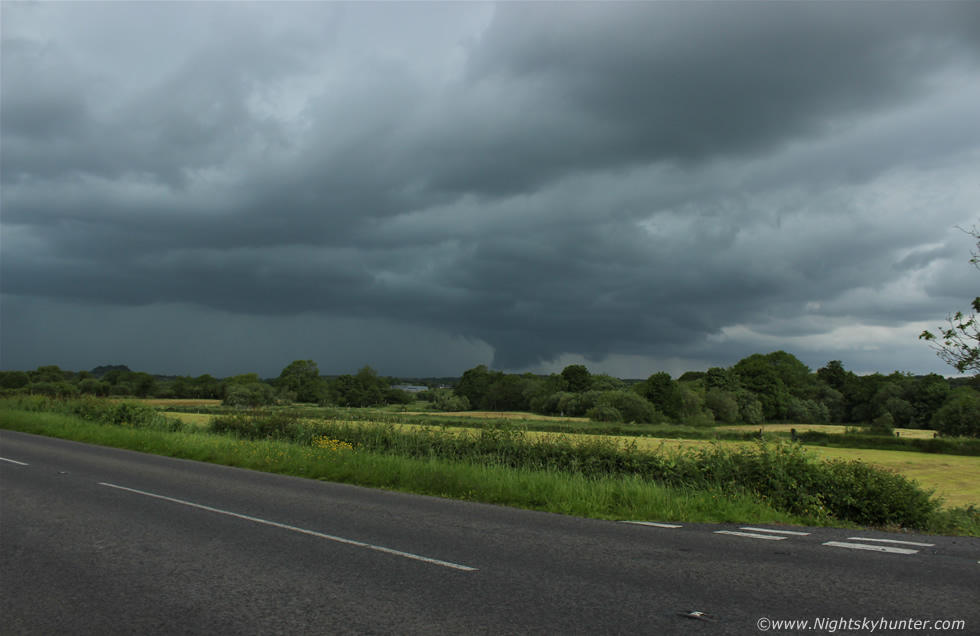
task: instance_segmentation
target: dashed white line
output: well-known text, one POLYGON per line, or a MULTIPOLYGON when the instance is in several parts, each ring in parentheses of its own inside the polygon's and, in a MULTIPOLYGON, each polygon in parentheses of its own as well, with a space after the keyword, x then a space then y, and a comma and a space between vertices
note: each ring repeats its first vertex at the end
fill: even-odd
POLYGON ((196 508, 203 510, 309 535, 328 540, 364 548, 384 553, 464 571, 476 571, 476 568, 453 563, 353 540, 321 533, 314 531, 215 508, 174 498, 107 483, 99 482, 100 485, 196 508))
POLYGON ((624 521, 624 523, 628 523, 633 524, 650 526, 662 528, 680 528, 684 526, 678 525, 669 524, 653 522, 637 521, 624 521))
POLYGON ((884 546, 830 541, 821 545, 828 546, 863 550, 901 554, 916 554, 918 550, 900 548, 884 546))
POLYGON ((28 464, 21 462, 1 457, 0 456, 0 461, 4 461, 15 464, 23 466, 28 466, 28 464))
POLYGON ((882 539, 859 537, 850 537, 846 540, 853 541, 867 541, 908 545, 927 547, 934 547, 936 544, 895 540, 889 539, 882 539))
POLYGON ((766 535, 742 532, 730 531, 715 531, 714 534, 721 534, 752 538, 770 540, 784 540, 789 537, 781 536, 766 535))
POLYGON ((804 532, 772 529, 751 527, 742 527, 739 529, 744 530, 772 533, 781 534, 800 536, 807 536, 811 534, 808 532, 804 532))

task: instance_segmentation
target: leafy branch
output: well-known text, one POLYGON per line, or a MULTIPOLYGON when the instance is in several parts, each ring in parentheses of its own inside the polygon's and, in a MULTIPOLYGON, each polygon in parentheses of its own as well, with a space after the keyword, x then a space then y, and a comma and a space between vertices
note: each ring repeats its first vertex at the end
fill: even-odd
MULTIPOLYGON (((948 328, 940 328, 938 335, 926 330, 920 334, 919 339, 929 341, 939 357, 945 362, 962 373, 969 371, 980 373, 980 305, 980 296, 972 301, 972 312, 967 314, 959 312, 947 318, 948 328)), ((980 270, 980 231, 975 225, 970 231, 959 228, 977 240, 977 251, 972 251, 970 262, 980 270)))

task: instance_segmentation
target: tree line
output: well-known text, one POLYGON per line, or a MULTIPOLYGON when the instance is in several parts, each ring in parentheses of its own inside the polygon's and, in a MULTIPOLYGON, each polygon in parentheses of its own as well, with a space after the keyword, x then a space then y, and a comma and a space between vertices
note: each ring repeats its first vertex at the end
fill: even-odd
POLYGON ((627 381, 604 374, 592 374, 585 365, 570 365, 553 375, 509 374, 480 365, 464 372, 451 390, 432 388, 416 395, 394 388, 395 379, 381 376, 368 365, 353 374, 324 378, 314 360, 296 360, 284 368, 276 379, 263 379, 253 372, 220 379, 205 374, 197 377, 181 376, 164 379, 123 367, 108 367, 104 373, 63 371, 56 366, 42 366, 33 371, 0 371, 0 390, 67 397, 80 394, 189 399, 219 399, 229 406, 254 407, 298 402, 349 407, 407 404, 423 399, 440 411, 526 411, 545 415, 588 418, 601 423, 674 423, 698 426, 784 422, 804 424, 845 424, 868 427, 888 435, 895 427, 932 429, 946 434, 980 436, 980 377, 947 379, 939 375, 914 376, 908 373, 857 375, 835 360, 814 372, 789 352, 778 351, 748 356, 729 368, 713 367, 704 372, 687 372, 675 380, 666 372, 658 372, 641 381, 627 381))

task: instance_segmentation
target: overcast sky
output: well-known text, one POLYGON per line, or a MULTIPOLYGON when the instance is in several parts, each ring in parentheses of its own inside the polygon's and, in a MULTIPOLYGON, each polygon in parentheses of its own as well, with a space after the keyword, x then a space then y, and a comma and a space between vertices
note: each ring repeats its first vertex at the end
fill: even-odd
POLYGON ((551 372, 577 362, 623 378, 731 365, 748 354, 785 349, 816 369, 837 358, 855 372, 952 373, 918 337, 980 294, 980 273, 969 264, 971 239, 953 226, 972 227, 980 216, 980 2, 469 3, 21 2, 2 2, 0 288, 0 367, 10 370, 54 364, 73 371, 114 363, 153 373, 274 376, 294 359, 315 359, 324 374, 350 373, 368 363, 385 376, 453 376, 481 363, 507 371, 551 372))

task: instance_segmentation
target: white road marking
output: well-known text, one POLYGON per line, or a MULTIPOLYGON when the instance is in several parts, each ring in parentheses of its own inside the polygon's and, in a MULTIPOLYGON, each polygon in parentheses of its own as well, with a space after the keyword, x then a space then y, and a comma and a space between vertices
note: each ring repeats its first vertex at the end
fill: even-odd
POLYGON ((821 544, 823 545, 835 547, 892 553, 903 554, 915 554, 919 551, 917 550, 874 545, 847 543, 832 541, 821 544))
POLYGON ((622 521, 626 523, 658 527, 661 528, 680 528, 684 526, 679 525, 675 525, 662 523, 639 521, 622 521))
POLYGON ((716 531, 713 533, 753 538, 771 540, 784 540, 788 538, 784 536, 777 536, 756 534, 731 531, 716 531))
POLYGON ((28 464, 21 462, 1 457, 0 456, 0 460, 4 461, 23 466, 27 466, 28 464))
POLYGON ((807 532, 804 532, 781 530, 761 528, 749 527, 742 527, 741 530, 748 530, 753 531, 773 533, 790 535, 803 536, 807 536, 811 534, 807 532))
POLYGON ((889 543, 927 547, 934 547, 936 544, 926 543, 921 543, 888 539, 881 539, 858 537, 849 537, 848 540, 861 541, 867 541, 889 543))
POLYGON ((325 534, 310 530, 240 514, 182 500, 103 482, 99 482, 100 485, 188 506, 241 519, 317 537, 345 544, 366 548, 371 550, 464 571, 476 571, 477 568, 466 566, 392 549, 340 537, 325 534))

